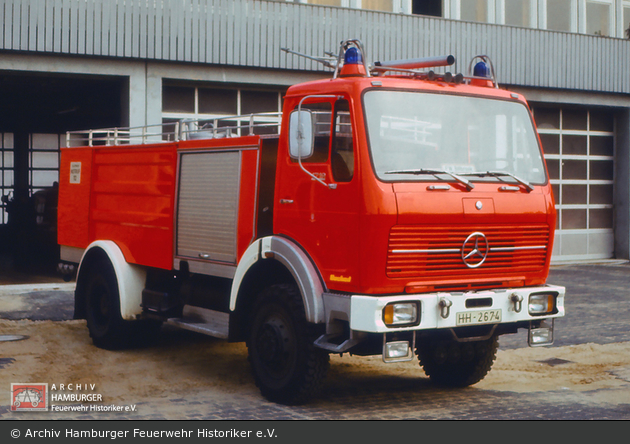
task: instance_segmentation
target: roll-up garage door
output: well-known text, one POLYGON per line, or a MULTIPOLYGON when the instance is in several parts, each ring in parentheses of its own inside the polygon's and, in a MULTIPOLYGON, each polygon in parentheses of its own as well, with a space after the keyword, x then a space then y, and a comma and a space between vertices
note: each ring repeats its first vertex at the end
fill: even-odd
POLYGON ((541 140, 553 188, 558 214, 553 260, 560 261, 605 259, 614 257, 613 211, 614 207, 614 114, 604 109, 581 109, 534 107, 534 114, 541 140))

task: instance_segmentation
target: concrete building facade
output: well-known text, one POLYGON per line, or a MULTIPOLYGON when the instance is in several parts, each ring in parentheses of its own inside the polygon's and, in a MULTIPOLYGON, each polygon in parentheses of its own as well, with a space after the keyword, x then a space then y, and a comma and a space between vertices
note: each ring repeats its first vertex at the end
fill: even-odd
POLYGON ((532 105, 552 180, 559 215, 554 253, 554 262, 630 258, 630 14, 630 1, 620 0, 291 0, 0 0, 0 194, 4 196, 0 218, 0 236, 5 247, 35 255, 37 238, 28 232, 50 226, 36 198, 58 179, 59 147, 65 143, 65 131, 107 127, 134 127, 192 117, 214 117, 281 110, 283 92, 293 83, 330 76, 330 71, 319 64, 281 51, 285 48, 315 56, 338 52, 339 41, 355 37, 364 43, 368 62, 454 54, 457 61, 450 71, 465 74, 474 55, 484 54, 492 59, 500 86, 523 93, 532 105))

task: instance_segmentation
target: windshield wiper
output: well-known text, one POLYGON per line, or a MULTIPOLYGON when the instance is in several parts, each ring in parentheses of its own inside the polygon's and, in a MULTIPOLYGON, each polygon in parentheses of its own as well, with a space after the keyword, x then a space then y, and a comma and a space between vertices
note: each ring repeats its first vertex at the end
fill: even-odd
POLYGON ((489 176, 499 178, 497 179, 502 180, 501 178, 506 176, 511 178, 518 183, 524 186, 528 192, 534 191, 534 187, 528 182, 518 177, 511 173, 503 171, 487 171, 485 172, 480 172, 460 173, 461 175, 466 176, 474 176, 485 177, 489 176))
POLYGON ((450 177, 457 182, 464 185, 468 191, 472 190, 475 186, 470 181, 464 178, 457 174, 442 170, 430 169, 412 169, 408 170, 393 170, 385 172, 384 174, 403 174, 422 175, 424 174, 433 175, 439 178, 439 175, 446 175, 450 177))

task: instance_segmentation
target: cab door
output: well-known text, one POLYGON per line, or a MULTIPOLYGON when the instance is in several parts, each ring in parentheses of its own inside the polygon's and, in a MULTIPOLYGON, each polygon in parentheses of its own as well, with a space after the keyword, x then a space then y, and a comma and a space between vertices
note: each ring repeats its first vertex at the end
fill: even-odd
POLYGON ((353 118, 348 100, 327 97, 323 98, 312 97, 302 104, 300 109, 310 111, 312 117, 313 145, 312 155, 298 159, 291 156, 289 149, 283 152, 278 171, 274 225, 276 233, 286 235, 302 246, 314 261, 329 289, 340 291, 354 291, 358 286, 358 254, 360 191, 357 164, 357 156, 353 118))

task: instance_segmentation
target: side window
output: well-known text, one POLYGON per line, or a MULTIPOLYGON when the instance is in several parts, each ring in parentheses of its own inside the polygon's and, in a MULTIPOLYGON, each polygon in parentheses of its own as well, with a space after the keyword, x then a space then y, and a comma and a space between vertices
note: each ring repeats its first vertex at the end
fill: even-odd
POLYGON ((302 109, 306 109, 311 110, 314 123, 314 148, 313 155, 307 158, 302 158, 302 163, 322 163, 327 162, 330 148, 332 112, 332 106, 330 102, 323 102, 319 103, 311 103, 302 105, 302 109))
POLYGON ((333 129, 334 129, 331 154, 331 166, 333 178, 336 182, 351 182, 354 170, 354 157, 352 128, 348 101, 342 98, 335 103, 334 124, 333 129))

